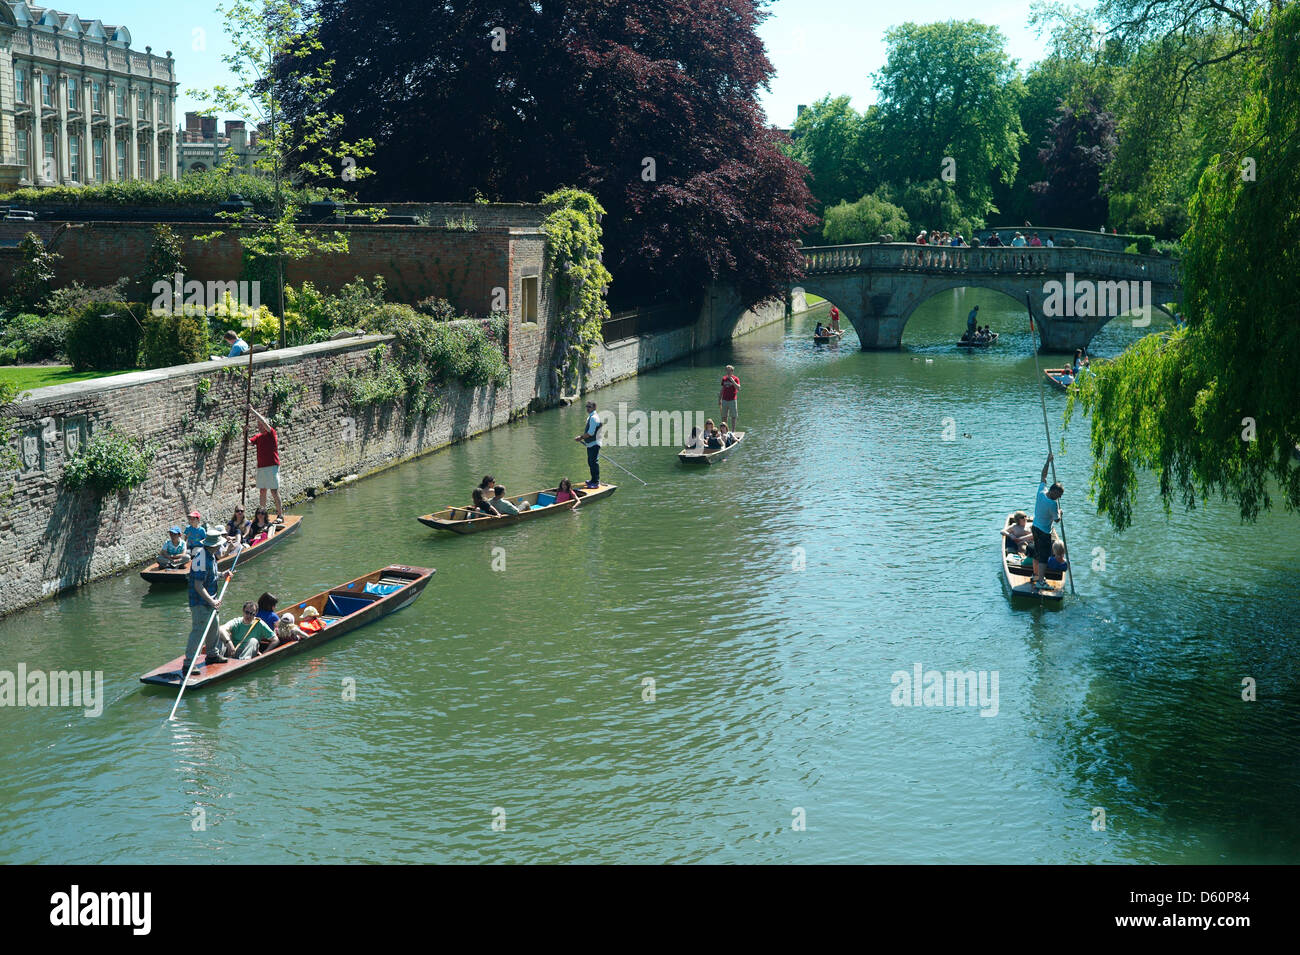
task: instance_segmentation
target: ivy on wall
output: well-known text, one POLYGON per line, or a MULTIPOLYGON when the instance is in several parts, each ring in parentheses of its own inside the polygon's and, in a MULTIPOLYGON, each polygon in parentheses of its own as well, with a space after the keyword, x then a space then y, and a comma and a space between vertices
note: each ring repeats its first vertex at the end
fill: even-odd
POLYGON ((545 196, 541 204, 550 208, 542 227, 547 237, 547 276, 554 284, 559 313, 556 325, 556 385, 560 394, 576 394, 582 377, 590 368, 596 345, 601 339, 603 323, 610 315, 605 296, 613 277, 603 264, 600 218, 605 212, 592 194, 575 188, 563 188, 545 196))

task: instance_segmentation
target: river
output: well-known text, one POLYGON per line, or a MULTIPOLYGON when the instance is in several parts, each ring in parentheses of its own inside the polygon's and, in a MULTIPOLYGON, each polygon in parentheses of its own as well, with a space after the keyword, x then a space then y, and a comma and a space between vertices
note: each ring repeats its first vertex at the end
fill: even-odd
MULTIPOLYGON (((585 475, 580 408, 547 411, 298 506, 304 530, 238 573, 227 606, 272 590, 283 605, 391 562, 436 566, 438 574, 414 606, 319 649, 227 685, 185 696, 175 723, 164 724, 171 696, 138 685, 137 676, 179 652, 189 620, 183 593, 150 592, 134 573, 106 580, 0 621, 0 670, 102 669, 106 707, 96 719, 69 708, 0 708, 0 862, 982 862, 986 863, 1300 862, 1300 589, 1295 584, 1300 518, 1277 510, 1250 527, 1221 502, 1165 517, 1146 478, 1131 530, 1114 533, 1085 501, 1090 460, 1085 422, 1073 423, 1057 459, 1078 593, 1059 612, 1013 607, 1001 591, 994 538, 1007 510, 1030 505, 1045 451, 1033 357, 1021 310, 996 294, 970 290, 932 298, 910 321, 899 352, 861 353, 851 330, 839 346, 812 345, 813 311, 597 393, 602 409, 714 411, 721 366, 737 365, 746 444, 719 468, 683 471, 669 447, 614 447, 609 454, 649 486, 606 464, 619 492, 574 513, 463 539, 425 529, 414 516, 467 497, 484 472, 519 493, 585 475), (894 706, 895 675, 923 670, 984 672, 997 693, 979 705, 894 706), (951 345, 973 303, 1003 339, 985 354, 962 354, 951 345), (1245 678, 1255 681, 1257 701, 1242 701, 1245 678)), ((1116 321, 1097 338, 1094 354, 1113 354, 1138 333, 1116 321)), ((1046 394, 1057 439, 1065 396, 1046 394)))

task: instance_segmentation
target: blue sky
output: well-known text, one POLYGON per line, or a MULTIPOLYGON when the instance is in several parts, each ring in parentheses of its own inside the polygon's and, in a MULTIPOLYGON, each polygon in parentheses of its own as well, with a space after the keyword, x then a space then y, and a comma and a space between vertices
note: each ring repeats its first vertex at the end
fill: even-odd
MULTIPOLYGON (((782 127, 792 124, 797 104, 813 102, 825 94, 849 94, 859 109, 875 101, 869 74, 882 66, 885 58, 884 31, 890 26, 910 20, 917 22, 974 18, 999 26, 1007 38, 1009 54, 1023 66, 1042 57, 1045 40, 1027 25, 1032 0, 982 0, 978 4, 956 0, 913 0, 896 4, 872 0, 778 0, 771 6, 772 16, 760 31, 778 73, 762 102, 771 122, 782 127)), ((188 90, 221 82, 227 75, 219 57, 225 48, 225 38, 215 4, 178 0, 163 5, 154 0, 62 0, 55 8, 111 23, 125 23, 132 32, 136 50, 150 44, 157 53, 172 49, 181 85, 177 116, 206 104, 189 95, 188 90)))

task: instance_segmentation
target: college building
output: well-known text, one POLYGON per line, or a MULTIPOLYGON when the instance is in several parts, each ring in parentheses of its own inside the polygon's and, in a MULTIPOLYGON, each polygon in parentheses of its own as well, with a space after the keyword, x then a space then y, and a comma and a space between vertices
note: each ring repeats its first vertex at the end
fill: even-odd
POLYGON ((176 178, 178 165, 173 127, 177 85, 171 50, 158 57, 148 45, 143 53, 131 50, 132 36, 128 28, 24 3, 0 0, 0 191, 21 186, 85 185, 140 179, 176 178))

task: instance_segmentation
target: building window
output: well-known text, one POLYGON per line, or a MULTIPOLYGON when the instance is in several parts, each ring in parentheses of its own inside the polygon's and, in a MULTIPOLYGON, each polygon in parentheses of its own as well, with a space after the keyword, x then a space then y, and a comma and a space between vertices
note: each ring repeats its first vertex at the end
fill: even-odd
POLYGON ((24 167, 28 166, 29 156, 29 135, 27 130, 23 129, 16 130, 16 141, 17 159, 19 164, 24 167))
POLYGON ((42 72, 41 76, 42 94, 42 105, 49 107, 53 107, 53 76, 48 72, 42 72))
POLYGON ((101 83, 97 81, 92 81, 92 107, 95 113, 103 113, 103 87, 101 83))
POLYGON ((80 110, 79 95, 80 87, 76 77, 69 77, 67 81, 67 101, 69 110, 80 110))
POLYGON ((125 181, 127 177, 126 153, 125 148, 125 141, 117 139, 116 166, 116 177, 117 181, 125 181))
POLYGON ((16 95, 17 102, 28 103, 27 75, 25 70, 21 68, 15 71, 16 95))
POLYGON ((533 276, 522 278, 522 307, 521 322, 538 322, 538 303, 539 277, 533 276))
POLYGON ((53 133, 43 133, 43 160, 42 179, 53 180, 57 178, 57 166, 55 156, 55 138, 53 133))
POLYGON ((81 182, 80 150, 80 139, 79 135, 68 135, 69 155, 69 174, 74 181, 81 182))
POLYGON ((104 140, 101 136, 93 139, 93 176, 95 182, 104 182, 104 140))
POLYGON ((148 171, 149 157, 149 148, 147 143, 140 143, 138 150, 138 178, 146 181, 149 177, 148 171))
POLYGON ((168 169, 168 150, 167 146, 163 144, 159 144, 158 149, 158 156, 159 172, 160 178, 171 178, 168 169))
POLYGON ((115 113, 117 117, 126 118, 126 93, 124 89, 120 87, 116 87, 115 113))
POLYGON ((142 94, 137 94, 137 120, 145 120, 146 116, 146 106, 145 108, 146 97, 142 94))

